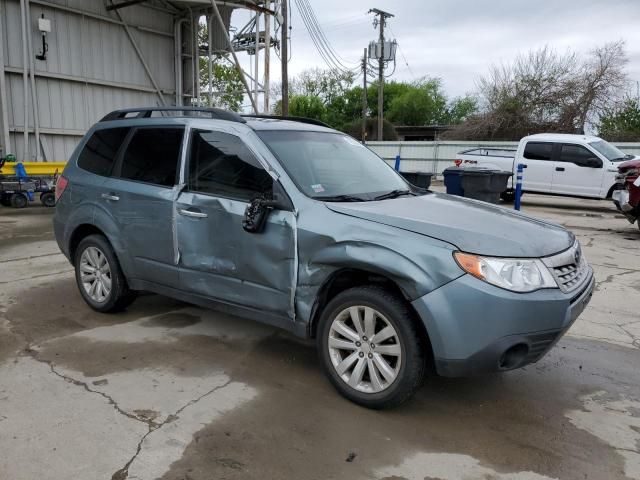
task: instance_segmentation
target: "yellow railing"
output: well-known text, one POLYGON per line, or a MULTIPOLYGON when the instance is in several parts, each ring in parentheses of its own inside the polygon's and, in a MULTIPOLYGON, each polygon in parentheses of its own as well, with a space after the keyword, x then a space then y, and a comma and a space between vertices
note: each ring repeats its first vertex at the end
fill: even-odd
MULTIPOLYGON (((27 175, 38 176, 50 176, 56 173, 61 174, 67 162, 23 162, 27 175)), ((7 175, 15 175, 15 163, 11 162, 7 162, 0 170, 0 174, 7 175)))

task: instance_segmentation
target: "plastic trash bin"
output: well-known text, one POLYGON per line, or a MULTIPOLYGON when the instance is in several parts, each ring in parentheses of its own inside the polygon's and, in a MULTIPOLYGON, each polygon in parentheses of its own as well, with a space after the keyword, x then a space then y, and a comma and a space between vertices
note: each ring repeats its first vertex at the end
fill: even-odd
POLYGON ((451 195, 464 196, 464 192, 462 184, 462 174, 465 169, 458 167, 449 167, 443 171, 444 182, 446 189, 446 193, 451 195))
POLYGON ((506 190, 508 179, 512 176, 512 172, 496 170, 476 168, 464 168, 461 174, 461 184, 465 197, 496 204, 500 203, 500 194, 506 190))
POLYGON ((404 178, 407 181, 411 184, 417 187, 425 189, 429 189, 432 180, 433 174, 425 172, 399 172, 404 178))

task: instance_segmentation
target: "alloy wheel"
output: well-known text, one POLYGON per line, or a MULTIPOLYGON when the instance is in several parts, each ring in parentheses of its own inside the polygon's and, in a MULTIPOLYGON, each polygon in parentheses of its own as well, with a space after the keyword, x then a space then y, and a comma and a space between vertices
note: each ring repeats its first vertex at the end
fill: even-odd
POLYGON ((110 266, 106 256, 98 247, 90 246, 83 251, 80 261, 80 281, 87 295, 94 301, 98 303, 103 303, 108 299, 111 292, 112 284, 112 276, 110 266))
POLYGON ((402 348, 397 332, 391 323, 379 312, 373 308, 366 306, 353 306, 343 310, 334 318, 329 331, 328 348, 331 361, 336 372, 343 381, 355 390, 365 393, 379 393, 390 387, 398 376, 402 361, 402 348))

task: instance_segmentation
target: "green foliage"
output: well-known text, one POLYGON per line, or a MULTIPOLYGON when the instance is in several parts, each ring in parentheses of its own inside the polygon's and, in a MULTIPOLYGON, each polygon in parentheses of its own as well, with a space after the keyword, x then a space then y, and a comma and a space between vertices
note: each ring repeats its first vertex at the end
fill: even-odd
POLYGON ((447 103, 445 95, 441 90, 441 84, 439 80, 435 79, 423 80, 411 86, 404 92, 392 99, 387 114, 387 118, 396 125, 429 125, 440 124, 444 122, 447 116, 447 103))
POLYGON ((240 110, 244 96, 244 87, 239 73, 235 66, 226 63, 224 56, 218 55, 214 60, 212 64, 212 88, 213 94, 209 100, 208 83, 208 66, 207 59, 202 57, 199 59, 201 92, 201 96, 207 105, 236 111, 240 110))
MULTIPOLYGON (((298 77, 292 80, 290 88, 291 92, 289 114, 299 116, 304 116, 321 120, 337 129, 356 132, 356 138, 361 138, 362 104, 363 86, 353 85, 354 78, 352 74, 341 74, 329 70, 313 69, 304 72, 298 77)), ((427 125, 460 123, 477 110, 477 101, 471 97, 457 98, 449 102, 439 79, 423 78, 412 83, 392 81, 384 84, 383 104, 385 111, 385 119, 392 123, 384 124, 386 129, 392 128, 391 124, 402 125, 427 125)), ((377 115, 377 83, 367 87, 367 115, 374 119, 377 115)), ((274 104, 274 113, 281 114, 281 101, 274 104)), ((396 138, 394 133, 385 132, 385 138, 396 138)), ((376 134, 372 131, 369 135, 370 140, 376 134)))
POLYGON ((323 121, 326 119, 327 109, 325 105, 318 96, 306 95, 295 95, 289 98, 289 115, 296 116, 305 117, 323 121))
POLYGON ((610 141, 636 141, 640 140, 640 99, 627 99, 618 107, 606 110, 600 119, 598 128, 600 136, 610 141))
POLYGON ((467 96, 455 98, 449 103, 443 124, 452 125, 456 125, 463 122, 478 111, 478 101, 475 97, 467 95, 467 96))
MULTIPOLYGON (((212 91, 213 93, 209 99, 208 82, 209 82, 208 71, 208 60, 204 57, 199 57, 199 76, 201 93, 201 97, 206 105, 237 111, 241 109, 244 96, 244 86, 242 82, 240 74, 232 61, 224 54, 216 54, 213 59, 212 64, 212 91)), ((200 44, 208 44, 208 39, 207 27, 206 23, 200 23, 198 31, 198 35, 200 44)))
MULTIPOLYGON (((362 120, 358 120, 345 124, 341 130, 361 142, 362 138, 362 120)), ((368 118, 366 121, 366 127, 365 129, 367 141, 373 141, 378 140, 377 135, 377 120, 374 118, 368 118)), ((394 141, 398 139, 396 131, 393 124, 387 120, 383 120, 383 141, 394 141)))

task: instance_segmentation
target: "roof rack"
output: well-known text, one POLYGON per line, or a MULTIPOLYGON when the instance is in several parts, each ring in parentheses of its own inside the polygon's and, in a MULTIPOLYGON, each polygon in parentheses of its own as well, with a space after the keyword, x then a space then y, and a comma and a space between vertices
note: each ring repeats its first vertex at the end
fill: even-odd
POLYGON ((162 113, 169 112, 177 112, 182 114, 174 116, 193 117, 200 117, 206 115, 212 119, 223 120, 241 123, 246 123, 246 120, 236 113, 224 109, 203 107, 177 106, 173 107, 145 107, 116 110, 103 117, 100 122, 139 118, 151 118, 154 111, 162 113))
POLYGON ((333 128, 322 121, 305 117, 291 116, 272 115, 250 114, 242 114, 241 117, 248 118, 269 119, 282 120, 286 120, 315 125, 324 127, 329 128, 333 128))

